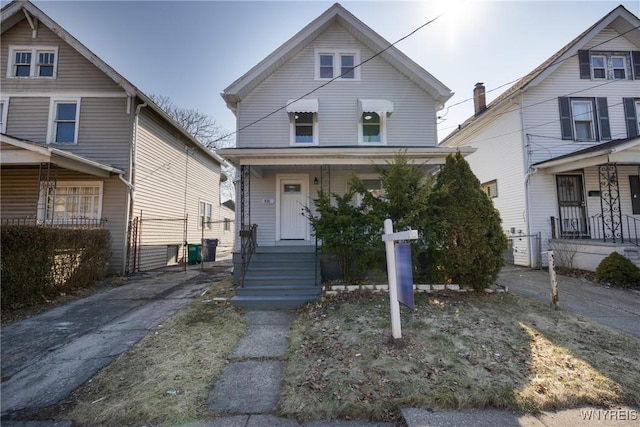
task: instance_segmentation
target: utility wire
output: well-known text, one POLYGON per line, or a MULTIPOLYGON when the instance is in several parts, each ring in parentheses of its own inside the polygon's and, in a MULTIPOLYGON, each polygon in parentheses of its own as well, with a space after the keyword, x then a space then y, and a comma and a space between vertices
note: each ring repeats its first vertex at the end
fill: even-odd
MULTIPOLYGON (((603 41, 599 43, 588 49, 589 50, 593 50, 597 47, 621 37, 632 31, 637 30, 640 26, 636 26, 623 33, 617 35, 609 39, 603 41)), ((438 119, 444 119, 447 115, 450 109, 452 108, 470 101, 475 98, 471 97, 448 106, 446 111, 444 115, 438 117, 438 119)), ((578 53, 577 53, 563 59, 559 59, 551 63, 544 68, 540 73, 551 67, 578 56, 578 53)), ((495 88, 486 91, 486 93, 489 93, 499 89, 505 86, 510 85, 519 81, 526 77, 528 74, 519 78, 503 84, 495 88)), ((439 129, 442 130, 451 129, 457 127, 458 125, 448 127, 439 129)))
POLYGON ((321 85, 280 107, 246 125, 243 126, 237 130, 222 136, 210 142, 210 144, 214 144, 219 141, 223 140, 240 132, 268 118, 281 111, 291 104, 308 96, 323 88, 370 61, 379 56, 402 41, 413 35, 423 28, 429 25, 444 15, 445 11, 439 15, 418 27, 409 33, 367 59, 355 65, 343 73, 329 80, 321 85))

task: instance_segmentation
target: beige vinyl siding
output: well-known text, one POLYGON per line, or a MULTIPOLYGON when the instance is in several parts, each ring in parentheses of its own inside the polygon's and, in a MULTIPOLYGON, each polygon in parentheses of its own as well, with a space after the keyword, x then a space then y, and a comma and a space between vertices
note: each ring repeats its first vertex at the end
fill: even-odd
MULTIPOLYGON (((526 132, 531 135, 531 164, 576 151, 599 143, 599 141, 591 142, 580 142, 561 139, 558 100, 558 96, 585 97, 607 97, 609 119, 612 139, 627 138, 622 97, 640 97, 640 85, 637 80, 598 80, 580 79, 577 55, 564 62, 538 86, 529 89, 525 94, 526 132)), ((630 51, 639 49, 622 36, 594 48, 600 51, 630 51)), ((583 48, 584 50, 617 36, 617 32, 607 29, 583 48)))
MULTIPOLYGON (((410 146, 435 146, 437 142, 436 133, 436 117, 434 99, 379 56, 361 66, 361 77, 359 81, 334 81, 307 97, 319 99, 318 121, 319 125, 319 146, 358 145, 358 99, 384 99, 394 102, 394 111, 387 121, 387 145, 410 146)), ((359 50, 361 62, 376 54, 359 42, 340 25, 335 24, 289 61, 284 64, 241 101, 239 105, 238 124, 241 128, 285 105, 288 100, 298 98, 327 82, 314 80, 315 49, 340 50, 359 50)), ((290 118, 284 108, 275 114, 240 132, 238 136, 238 147, 290 147, 290 118)))
POLYGON ((46 143, 50 101, 48 97, 11 97, 9 101, 7 113, 7 117, 6 134, 19 138, 41 143, 46 143))
MULTIPOLYGON (((105 228, 111 233, 111 257, 109 265, 109 272, 115 274, 121 274, 124 260, 123 248, 126 233, 125 224, 126 188, 116 176, 103 180, 92 176, 63 169, 58 170, 52 170, 52 175, 56 177, 57 182, 72 181, 80 181, 85 182, 94 181, 103 183, 102 211, 101 218, 106 219, 105 228)), ((2 219, 29 218, 35 218, 37 214, 39 167, 25 168, 12 168, 2 167, 1 172, 1 179, 0 183, 2 203, 0 205, 0 211, 2 219)))
MULTIPOLYGON (((155 114, 143 108, 139 120, 135 184, 136 194, 134 205, 134 217, 142 217, 141 246, 142 250, 141 269, 157 268, 167 264, 167 247, 171 245, 182 245, 184 238, 184 223, 181 219, 187 218, 187 242, 191 244, 199 244, 202 236, 199 226, 198 206, 200 201, 211 204, 214 210, 212 219, 216 218, 216 210, 219 205, 219 164, 197 149, 191 147, 187 150, 185 145, 186 141, 177 136, 176 131, 165 126, 155 114)), ((213 231, 205 228, 204 238, 218 238, 213 231)))
POLYGON ((0 76, 3 92, 7 93, 27 91, 37 92, 94 91, 122 91, 121 87, 54 33, 43 25, 39 25, 37 38, 33 39, 31 29, 27 22, 23 20, 15 26, 2 34, 2 48, 0 52, 0 76), (57 78, 7 78, 7 67, 10 62, 8 56, 11 45, 28 46, 58 46, 57 71, 57 78))

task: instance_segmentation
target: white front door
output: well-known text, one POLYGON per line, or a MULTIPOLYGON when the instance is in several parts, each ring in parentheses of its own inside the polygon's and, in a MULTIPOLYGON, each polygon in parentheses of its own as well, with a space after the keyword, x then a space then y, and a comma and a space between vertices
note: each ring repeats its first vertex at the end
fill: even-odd
POLYGON ((290 176, 282 175, 277 178, 279 189, 279 219, 279 236, 280 240, 304 240, 308 239, 308 229, 309 225, 305 213, 305 208, 308 198, 307 192, 308 182, 308 177, 304 176, 290 176))

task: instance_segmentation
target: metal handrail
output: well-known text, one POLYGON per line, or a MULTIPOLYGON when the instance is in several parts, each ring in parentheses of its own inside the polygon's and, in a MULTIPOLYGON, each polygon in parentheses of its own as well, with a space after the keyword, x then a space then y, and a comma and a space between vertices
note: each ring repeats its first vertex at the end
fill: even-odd
POLYGON ((562 218, 550 217, 551 223, 551 234, 552 238, 565 239, 586 239, 601 240, 605 242, 609 241, 632 244, 636 246, 640 246, 640 220, 632 216, 624 214, 621 215, 621 221, 617 228, 617 232, 615 236, 609 235, 604 224, 604 219, 601 213, 585 218, 562 218))
POLYGON ((252 256, 255 251, 257 232, 257 224, 253 224, 247 227, 243 226, 244 227, 240 230, 241 244, 242 274, 241 279, 241 287, 244 287, 244 283, 247 270, 251 261, 252 256))

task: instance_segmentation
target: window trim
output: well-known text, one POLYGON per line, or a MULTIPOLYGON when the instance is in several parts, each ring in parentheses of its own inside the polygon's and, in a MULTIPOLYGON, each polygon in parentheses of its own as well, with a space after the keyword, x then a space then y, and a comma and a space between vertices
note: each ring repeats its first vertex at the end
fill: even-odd
POLYGON ((569 140, 579 142, 607 141, 612 139, 609 115, 608 100, 606 97, 558 97, 559 102, 560 132, 562 140, 569 140), (580 139, 576 138, 575 121, 575 116, 573 106, 573 102, 591 102, 592 123, 593 139, 580 139))
POLYGON ((205 229, 210 230, 213 228, 213 203, 200 199, 198 201, 198 217, 197 215, 198 220, 197 229, 202 231, 202 226, 203 216, 206 223, 205 229), (201 214, 200 208, 204 205, 204 212, 205 213, 201 214), (209 216, 207 216, 207 210, 209 210, 209 216))
POLYGON ((314 80, 327 81, 333 80, 338 81, 360 81, 360 50, 356 49, 315 49, 314 54, 314 80), (333 56, 333 72, 332 77, 321 77, 320 70, 320 56, 333 56), (342 56, 353 56, 354 66, 352 69, 354 73, 354 78, 340 77, 342 74, 342 56))
POLYGON ((571 114, 571 118, 573 131, 574 141, 597 141, 598 139, 596 121, 597 119, 595 103, 593 100, 580 98, 570 98, 571 114), (576 126, 579 123, 586 123, 586 120, 578 120, 578 116, 574 113, 575 109, 574 105, 579 104, 589 105, 590 109, 589 111, 590 119, 589 121, 590 125, 590 130, 591 138, 578 138, 578 130, 576 126))
POLYGON ((317 146, 319 143, 318 118, 318 114, 314 112, 289 112, 290 120, 290 146, 317 146), (298 114, 305 114, 303 113, 312 114, 312 142, 296 142, 296 129, 297 127, 296 118, 298 114))
POLYGON ((48 131, 46 140, 47 144, 66 145, 73 145, 78 144, 79 126, 81 103, 81 98, 65 98, 50 98, 48 131), (76 103, 76 110, 74 134, 74 138, 73 142, 56 142, 56 126, 57 104, 67 104, 76 103))
MULTIPOLYGON (((97 218, 89 219, 92 221, 97 221, 102 219, 102 214, 104 194, 104 181, 93 181, 89 180, 87 181, 57 181, 55 189, 56 193, 61 187, 77 187, 81 188, 94 187, 99 187, 97 213, 97 218)), ((61 220, 47 219, 48 203, 49 194, 45 192, 41 192, 39 198, 37 208, 37 219, 38 223, 49 223, 65 225, 66 224, 73 224, 74 220, 65 219, 61 220)))
POLYGON ((599 54, 592 54, 594 55, 590 55, 590 68, 591 78, 594 80, 607 80, 608 75, 607 70, 607 58, 605 55, 599 54), (595 58, 601 58, 603 61, 603 66, 601 67, 595 67, 593 62, 595 58), (596 69, 600 69, 604 72, 604 76, 602 77, 596 77, 595 73, 596 69))
POLYGON ((24 45, 9 45, 9 55, 7 67, 7 78, 22 79, 57 79, 57 67, 59 55, 58 56, 59 51, 58 46, 54 46, 36 45, 32 46, 24 45), (18 52, 28 52, 31 54, 29 76, 17 76, 15 73, 15 54, 18 52), (52 76, 39 76, 39 53, 53 53, 54 55, 52 76))
POLYGON ((0 133, 6 133, 7 122, 8 114, 9 102, 9 98, 7 97, 1 97, 0 99, 0 103, 2 106, 2 108, 0 112, 0 133))
MULTIPOLYGON (((640 60, 640 54, 636 51, 630 51, 620 50, 610 51, 598 50, 594 51, 588 50, 578 50, 579 75, 581 79, 602 80, 630 80, 639 79, 640 77, 637 73, 637 65, 640 60), (604 77, 595 77, 595 69, 593 62, 593 58, 603 58, 604 72, 604 77), (622 68, 619 67, 613 68, 613 58, 621 58, 624 64, 622 68), (624 77, 615 78, 615 70, 624 69, 624 77)), ((597 69, 602 69, 602 67, 597 67, 597 69)))
POLYGON ((628 79, 628 59, 626 55, 612 54, 611 57, 611 78, 614 80, 624 80, 628 79), (613 59, 622 59, 623 63, 622 67, 615 67, 613 63, 613 59), (622 69, 624 73, 623 77, 615 77, 615 71, 622 69))
POLYGON ((367 113, 363 111, 359 118, 358 125, 358 143, 361 145, 372 145, 374 146, 387 145, 387 134, 386 130, 387 126, 387 114, 384 112, 371 112, 377 114, 380 118, 380 141, 378 142, 364 141, 364 118, 367 113))
POLYGON ((481 184, 481 188, 489 198, 494 199, 492 198, 497 198, 499 194, 498 191, 497 179, 493 179, 493 180, 488 181, 481 184), (495 190, 494 194, 491 194, 491 188, 495 188, 495 190))

